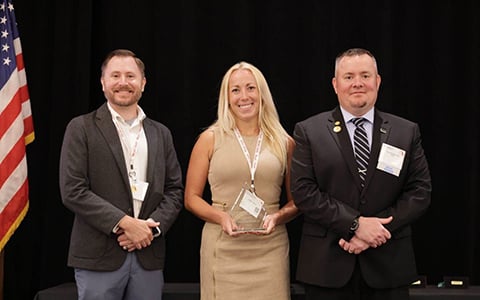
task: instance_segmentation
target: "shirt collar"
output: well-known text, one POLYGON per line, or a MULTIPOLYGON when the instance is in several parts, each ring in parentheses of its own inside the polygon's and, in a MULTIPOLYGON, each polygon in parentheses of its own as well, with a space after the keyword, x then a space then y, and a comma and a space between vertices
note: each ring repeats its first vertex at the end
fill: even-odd
POLYGON ((369 121, 372 125, 373 124, 374 118, 374 109, 373 107, 366 113, 362 116, 355 116, 350 113, 340 106, 341 111, 343 116, 346 123, 350 122, 353 118, 362 117, 369 121))
MULTIPOLYGON (((137 111, 138 113, 136 119, 135 118, 131 124, 131 126, 134 126, 140 123, 146 118, 146 115, 143 110, 138 104, 137 107, 137 111)), ((107 105, 110 112, 114 121, 116 120, 121 122, 125 124, 127 124, 127 123, 120 114, 119 114, 113 109, 108 101, 107 100, 107 105)))

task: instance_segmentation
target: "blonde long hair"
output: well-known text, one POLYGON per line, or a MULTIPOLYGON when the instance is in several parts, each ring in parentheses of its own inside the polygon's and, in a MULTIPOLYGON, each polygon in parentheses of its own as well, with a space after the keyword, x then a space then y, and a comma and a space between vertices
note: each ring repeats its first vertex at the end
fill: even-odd
POLYGON ((229 96, 228 84, 232 73, 238 70, 243 69, 250 71, 254 77, 259 90, 260 100, 260 105, 258 117, 259 128, 263 131, 266 142, 271 151, 280 161, 284 170, 286 169, 287 161, 287 147, 288 135, 280 122, 278 114, 269 88, 266 80, 261 71, 251 64, 243 61, 232 66, 225 74, 221 83, 218 105, 217 115, 217 119, 210 127, 210 129, 219 128, 221 134, 233 135, 233 131, 236 126, 235 118, 230 109, 228 96, 229 96))

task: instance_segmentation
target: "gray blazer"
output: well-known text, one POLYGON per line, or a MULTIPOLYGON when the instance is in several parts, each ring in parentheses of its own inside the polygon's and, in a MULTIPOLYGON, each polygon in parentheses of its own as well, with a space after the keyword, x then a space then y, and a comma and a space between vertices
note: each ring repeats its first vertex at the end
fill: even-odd
MULTIPOLYGON (((123 263, 127 254, 118 244, 116 235, 112 233, 112 229, 125 214, 133 216, 133 203, 121 142, 106 103, 97 110, 72 119, 66 129, 61 151, 59 175, 61 197, 65 206, 75 214, 68 257, 68 266, 99 271, 110 271, 118 269, 123 263)), ((140 219, 151 218, 160 223, 162 235, 154 239, 150 247, 135 251, 141 265, 148 270, 163 269, 165 256, 165 235, 174 222, 183 206, 183 189, 181 168, 178 161, 169 129, 156 121, 147 118, 142 122, 148 145, 148 158, 147 179, 149 186, 139 215, 140 219)))
POLYGON ((431 187, 431 180, 428 166, 421 143, 420 131, 417 124, 393 115, 375 110, 371 151, 365 186, 362 190, 357 170, 352 145, 339 107, 333 110, 319 114, 296 124, 294 134, 296 145, 292 161, 291 174, 291 188, 295 203, 304 215, 304 222, 297 266, 297 280, 324 287, 336 288, 345 285, 350 278, 356 264, 357 258, 364 279, 372 288, 390 288, 409 284, 414 281, 416 274, 416 267, 411 234, 411 224, 425 212, 430 203, 431 187), (357 215, 383 217, 393 216, 393 221, 385 226, 392 234, 392 238, 385 244, 377 248, 370 248, 356 256, 345 251, 337 244, 341 237, 349 241, 349 228, 357 215), (406 151, 401 171, 398 177, 377 169, 377 164, 382 143, 386 143, 406 151))

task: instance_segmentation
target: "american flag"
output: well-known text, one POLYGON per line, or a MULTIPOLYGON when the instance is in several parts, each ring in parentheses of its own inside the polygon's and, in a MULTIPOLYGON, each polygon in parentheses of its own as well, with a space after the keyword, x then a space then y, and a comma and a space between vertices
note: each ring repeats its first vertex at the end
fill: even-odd
POLYGON ((0 125, 0 251, 2 250, 27 213, 29 205, 29 197, 27 171, 26 145, 34 140, 34 132, 30 104, 30 100, 27 85, 21 46, 12 1, 0 0, 0 125))

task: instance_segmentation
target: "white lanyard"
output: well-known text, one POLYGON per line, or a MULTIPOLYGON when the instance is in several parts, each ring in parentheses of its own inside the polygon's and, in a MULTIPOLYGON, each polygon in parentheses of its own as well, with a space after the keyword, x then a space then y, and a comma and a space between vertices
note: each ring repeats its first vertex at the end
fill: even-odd
MULTIPOLYGON (((140 120, 139 129, 137 135, 134 142, 133 148, 130 154, 128 175, 130 179, 134 182, 136 182, 136 173, 134 167, 134 159, 137 152, 138 144, 139 139, 143 128, 142 123, 140 120)), ((116 122, 118 121, 114 119, 114 123, 120 136, 121 142, 126 148, 128 153, 129 151, 130 153, 130 144, 124 132, 122 127, 116 122)))
POLYGON ((257 139, 256 147, 253 162, 251 161, 249 152, 247 147, 238 129, 236 128, 235 127, 234 132, 243 152, 249 166, 251 177, 251 184, 250 186, 253 191, 255 190, 254 183, 254 176, 257 167, 263 139, 263 133, 261 130, 257 139))

